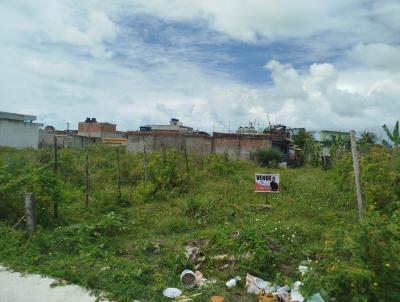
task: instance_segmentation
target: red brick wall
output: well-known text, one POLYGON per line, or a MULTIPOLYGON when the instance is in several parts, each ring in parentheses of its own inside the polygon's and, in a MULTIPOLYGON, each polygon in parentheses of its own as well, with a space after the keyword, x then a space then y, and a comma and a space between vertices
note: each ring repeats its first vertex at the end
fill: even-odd
POLYGON ((78 132, 86 132, 84 133, 93 132, 115 132, 116 130, 116 126, 115 124, 105 123, 92 123, 80 122, 78 125, 78 132))

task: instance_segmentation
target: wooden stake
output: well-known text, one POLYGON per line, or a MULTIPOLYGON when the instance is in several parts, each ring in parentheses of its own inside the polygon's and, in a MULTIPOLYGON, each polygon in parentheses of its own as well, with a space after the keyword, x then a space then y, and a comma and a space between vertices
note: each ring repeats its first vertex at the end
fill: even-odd
POLYGON ((55 175, 57 176, 58 170, 58 164, 57 143, 57 137, 58 136, 54 135, 53 140, 53 155, 54 165, 53 167, 55 175))
POLYGON ((356 188, 357 197, 358 209, 358 218, 361 220, 364 216, 364 204, 362 194, 362 189, 361 185, 359 172, 358 155, 357 151, 355 135, 355 131, 351 130, 350 134, 351 142, 351 146, 353 162, 354 171, 356 188))
POLYGON ((118 197, 120 200, 122 195, 121 190, 121 181, 120 164, 120 150, 118 146, 117 149, 117 183, 118 193, 118 197))
POLYGON ((25 199, 25 208, 26 226, 28 235, 31 236, 35 229, 35 225, 34 206, 35 201, 34 203, 33 193, 31 192, 30 192, 26 194, 25 199))
MULTIPOLYGON (((58 152, 57 141, 57 137, 54 133, 53 142, 53 152, 54 168, 53 166, 56 181, 57 183, 58 173, 58 152)), ((58 216, 58 200, 56 199, 54 200, 53 201, 53 214, 56 219, 58 216)))
POLYGON ((162 145, 163 160, 163 162, 164 166, 166 162, 166 155, 167 157, 166 152, 166 148, 164 142, 162 145))
POLYGON ((88 146, 86 152, 85 169, 85 205, 88 206, 89 202, 89 184, 90 186, 89 179, 89 150, 88 146))
POLYGON ((146 185, 147 183, 147 156, 146 145, 144 145, 144 181, 146 185))
POLYGON ((187 149, 185 147, 184 152, 185 159, 186 165, 186 172, 188 173, 189 172, 188 159, 187 153, 187 149))

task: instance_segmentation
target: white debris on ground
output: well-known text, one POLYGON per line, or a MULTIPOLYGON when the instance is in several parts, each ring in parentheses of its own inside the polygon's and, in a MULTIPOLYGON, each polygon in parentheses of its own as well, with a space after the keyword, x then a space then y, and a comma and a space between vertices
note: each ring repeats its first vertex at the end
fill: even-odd
POLYGON ((301 264, 298 268, 298 269, 302 276, 303 276, 307 273, 309 269, 308 270, 308 266, 302 265, 301 264))
POLYGON ((260 278, 247 274, 246 277, 246 283, 247 293, 251 294, 255 294, 261 296, 268 295, 272 296, 279 297, 280 301, 289 302, 295 301, 298 302, 304 302, 304 297, 299 293, 299 288, 303 282, 296 281, 291 288, 287 285, 279 287, 270 283, 272 282, 265 281, 260 278))
POLYGON ((166 297, 170 298, 174 298, 178 297, 182 295, 182 291, 177 288, 166 288, 165 290, 164 288, 163 295, 166 297))
POLYGON ((95 302, 97 297, 90 295, 90 291, 77 285, 70 285, 51 287, 49 286, 57 280, 51 278, 43 277, 37 274, 31 274, 23 275, 20 273, 8 271, 6 268, 0 265, 0 301, 11 302, 24 302, 28 301, 33 302, 63 302, 67 301, 82 302, 95 302))

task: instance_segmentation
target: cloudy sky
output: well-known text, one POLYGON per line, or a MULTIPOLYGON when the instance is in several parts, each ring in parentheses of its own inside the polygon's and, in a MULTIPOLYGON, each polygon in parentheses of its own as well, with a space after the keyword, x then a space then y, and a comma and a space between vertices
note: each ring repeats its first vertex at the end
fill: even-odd
POLYGON ((100 1, 38 0, 1 0, 0 5, 0 19, 2 23, 0 34, 0 110, 37 115, 40 122, 65 130, 68 121, 74 129, 78 122, 90 117, 118 124, 119 130, 136 129, 142 124, 167 122, 172 117, 180 118, 185 124, 208 131, 233 129, 256 119, 261 127, 267 124, 267 113, 271 121, 309 129, 365 129, 379 131, 383 123, 393 125, 400 115, 400 1, 396 0, 295 0, 104 0, 100 1))

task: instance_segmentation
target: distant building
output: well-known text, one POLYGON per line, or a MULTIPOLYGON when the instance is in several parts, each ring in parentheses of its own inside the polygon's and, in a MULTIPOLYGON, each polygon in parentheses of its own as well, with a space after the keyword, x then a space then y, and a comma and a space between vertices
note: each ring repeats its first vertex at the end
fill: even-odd
POLYGON ((39 147, 53 146, 55 136, 57 145, 60 148, 69 148, 74 147, 83 148, 89 145, 96 144, 103 144, 101 143, 117 145, 123 144, 127 141, 126 132, 116 130, 116 126, 117 125, 105 122, 97 122, 96 118, 86 118, 85 122, 80 122, 78 125, 78 130, 56 130, 51 126, 47 126, 43 129, 40 130, 40 140, 39 147))
POLYGON ((193 133, 193 128, 182 125, 184 124, 178 120, 180 119, 172 118, 171 117, 170 123, 166 125, 145 125, 140 127, 140 131, 175 131, 183 133, 193 133))
POLYGON ((297 135, 302 131, 306 131, 305 128, 288 128, 286 129, 288 133, 289 133, 291 138, 297 135))
POLYGON ((109 123, 105 122, 97 122, 96 118, 86 118, 85 122, 80 122, 78 125, 78 135, 80 136, 93 137, 101 137, 101 138, 105 137, 109 138, 124 137, 126 133, 119 131, 116 130, 116 125, 114 124, 109 123))
POLYGON ((241 134, 257 134, 257 130, 255 128, 252 124, 251 122, 249 125, 250 126, 244 126, 246 127, 240 126, 236 132, 236 133, 241 134))
POLYGON ((272 149, 276 150, 282 153, 286 162, 287 159, 293 155, 289 152, 294 152, 295 150, 296 149, 289 150, 291 145, 292 145, 293 140, 291 139, 289 131, 288 131, 286 126, 281 124, 276 124, 278 125, 270 125, 270 127, 264 130, 264 133, 270 135, 270 136, 272 140, 272 149))
POLYGON ((17 148, 32 148, 37 149, 39 142, 39 128, 43 125, 38 123, 34 123, 36 116, 13 113, 4 112, 0 112, 0 146, 5 146, 17 148))
POLYGON ((346 139, 350 140, 350 133, 348 132, 337 131, 327 130, 321 130, 319 134, 319 141, 323 142, 330 141, 332 140, 332 136, 334 136, 340 139, 346 139))
POLYGON ((94 144, 102 144, 102 137, 94 137, 82 136, 78 135, 78 130, 55 130, 47 126, 46 125, 45 129, 39 129, 39 148, 54 147, 54 137, 56 137, 56 143, 58 148, 69 148, 73 147, 82 148, 94 144))

